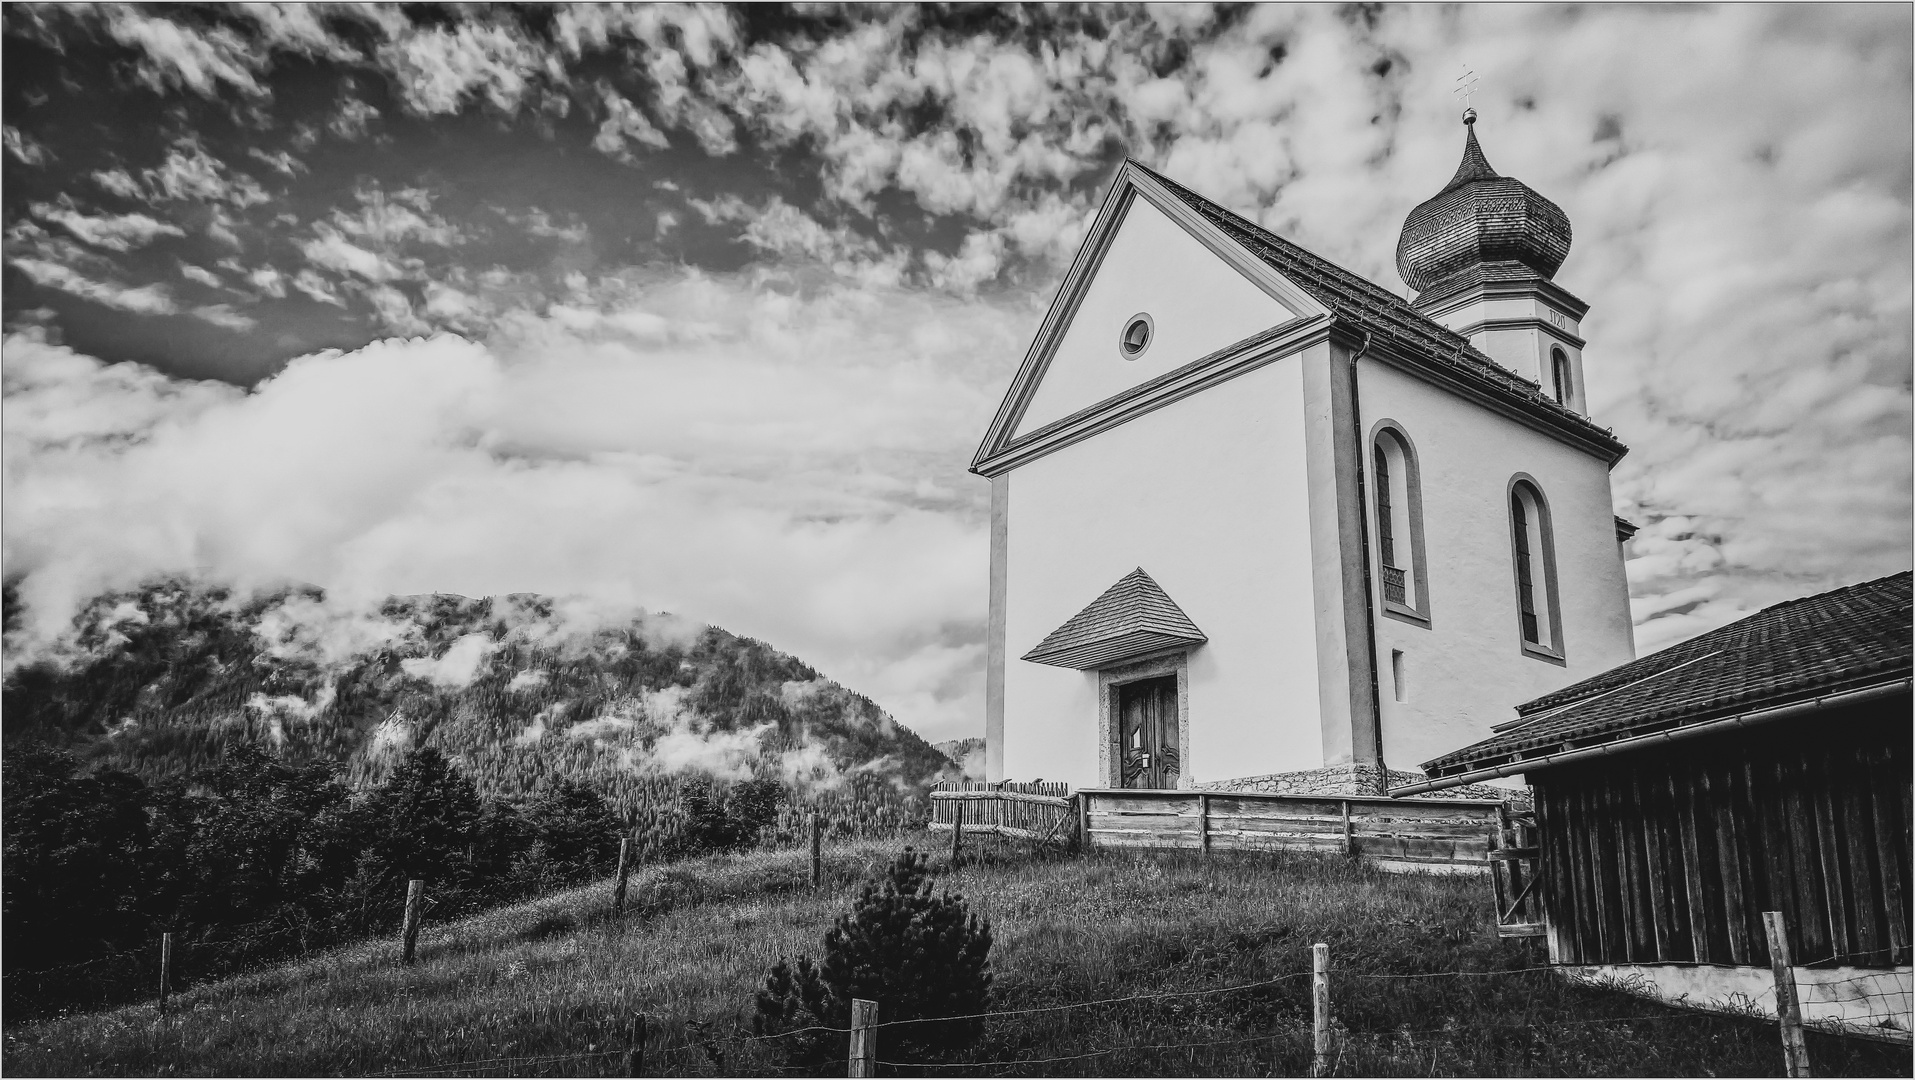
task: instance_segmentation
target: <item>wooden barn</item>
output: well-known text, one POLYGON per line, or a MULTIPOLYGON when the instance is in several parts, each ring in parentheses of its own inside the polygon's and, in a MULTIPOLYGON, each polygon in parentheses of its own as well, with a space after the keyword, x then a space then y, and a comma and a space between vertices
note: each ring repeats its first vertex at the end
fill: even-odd
POLYGON ((1907 1041, 1911 1025, 1911 574, 1904 573, 1783 604, 1530 702, 1489 738, 1425 763, 1430 780, 1392 791, 1404 795, 1519 774, 1532 786, 1535 808, 1533 847, 1505 854, 1532 861, 1498 883, 1532 895, 1503 897, 1511 932, 1543 934, 1551 961, 1580 977, 1614 981, 1644 993, 1703 1007, 1773 1009, 1774 980, 1762 913, 1782 911, 1805 1020, 1907 1041))

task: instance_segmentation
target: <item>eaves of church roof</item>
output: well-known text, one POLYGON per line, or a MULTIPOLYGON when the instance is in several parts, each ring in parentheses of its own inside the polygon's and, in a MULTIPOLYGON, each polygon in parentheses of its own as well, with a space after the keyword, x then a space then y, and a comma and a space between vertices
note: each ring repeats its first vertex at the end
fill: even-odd
POLYGON ((1628 452, 1610 430, 1550 399, 1537 385, 1509 371, 1469 344, 1468 339, 1416 311, 1410 304, 1388 290, 1258 226, 1133 160, 1132 164, 1331 311, 1338 321, 1370 337, 1372 344, 1384 344, 1410 362, 1437 369, 1507 405, 1554 426, 1567 427, 1586 442, 1600 447, 1613 462, 1628 452))
POLYGON ((1650 737, 1727 722, 1723 718, 1781 711, 1807 702, 1833 705, 1849 698, 1907 689, 1911 671, 1911 573, 1902 573, 1783 603, 1521 705, 1517 719, 1498 726, 1491 737, 1423 764, 1432 779, 1490 770, 1529 772, 1548 766, 1552 756, 1647 744, 1650 737))

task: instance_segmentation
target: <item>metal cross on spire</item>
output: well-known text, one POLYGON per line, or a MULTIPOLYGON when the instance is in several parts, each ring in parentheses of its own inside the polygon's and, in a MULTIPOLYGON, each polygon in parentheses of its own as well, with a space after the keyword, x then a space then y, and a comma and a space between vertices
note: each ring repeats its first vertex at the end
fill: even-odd
POLYGON ((1464 104, 1466 113, 1473 113, 1471 106, 1471 98, 1477 87, 1479 80, 1473 70, 1466 68, 1463 74, 1457 77, 1455 86, 1452 91, 1464 104))

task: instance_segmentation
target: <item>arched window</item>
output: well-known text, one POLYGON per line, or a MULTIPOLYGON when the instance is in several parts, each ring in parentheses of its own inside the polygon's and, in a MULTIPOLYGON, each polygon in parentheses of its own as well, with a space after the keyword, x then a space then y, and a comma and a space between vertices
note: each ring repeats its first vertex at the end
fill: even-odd
POLYGON ((1379 422, 1372 437, 1373 533, 1383 611, 1428 626, 1429 612, 1418 463, 1413 446, 1400 427, 1388 420, 1379 422))
POLYGON ((1509 500, 1518 621, 1524 652, 1560 661, 1563 655, 1561 623, 1551 523, 1547 504, 1533 479, 1519 476, 1510 485, 1509 500))
POLYGON ((1554 397, 1557 402, 1567 407, 1571 405, 1571 396, 1573 389, 1573 377, 1568 356, 1561 347, 1552 347, 1550 352, 1554 397))

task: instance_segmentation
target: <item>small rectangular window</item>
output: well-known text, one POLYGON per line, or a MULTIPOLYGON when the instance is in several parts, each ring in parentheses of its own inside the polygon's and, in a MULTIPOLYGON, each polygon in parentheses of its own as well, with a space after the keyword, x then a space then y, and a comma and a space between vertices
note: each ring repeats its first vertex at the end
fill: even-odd
POLYGON ((1405 679, 1404 651, 1399 649, 1393 649, 1391 653, 1391 666, 1394 697, 1397 702, 1407 702, 1407 690, 1405 679))

